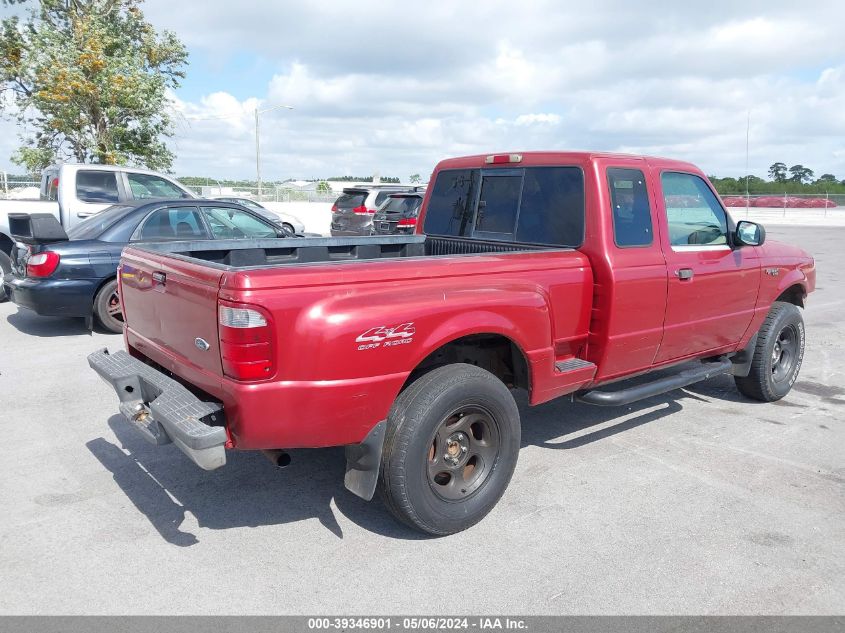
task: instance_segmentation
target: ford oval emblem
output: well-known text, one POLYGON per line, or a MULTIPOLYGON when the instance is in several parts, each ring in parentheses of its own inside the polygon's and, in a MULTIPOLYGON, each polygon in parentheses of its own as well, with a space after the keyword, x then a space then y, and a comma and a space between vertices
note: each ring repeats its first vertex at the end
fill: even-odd
POLYGON ((197 337, 194 342, 197 348, 203 351, 208 351, 210 347, 209 343, 205 339, 197 337))

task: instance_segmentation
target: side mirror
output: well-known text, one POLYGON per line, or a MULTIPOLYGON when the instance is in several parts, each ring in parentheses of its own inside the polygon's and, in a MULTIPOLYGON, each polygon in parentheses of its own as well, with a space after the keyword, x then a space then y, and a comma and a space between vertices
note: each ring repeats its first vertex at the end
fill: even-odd
POLYGON ((754 222, 743 220, 737 223, 735 235, 735 243, 740 246, 759 246, 763 244, 765 240, 766 234, 764 227, 754 222))

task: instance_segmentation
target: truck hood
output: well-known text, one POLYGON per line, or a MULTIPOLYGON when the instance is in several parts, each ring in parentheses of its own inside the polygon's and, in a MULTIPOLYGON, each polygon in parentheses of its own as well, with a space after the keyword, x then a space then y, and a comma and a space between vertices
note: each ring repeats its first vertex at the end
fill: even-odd
POLYGON ((766 240, 761 247, 762 253, 767 257, 793 258, 808 263, 813 263, 813 257, 800 247, 774 240, 766 240))

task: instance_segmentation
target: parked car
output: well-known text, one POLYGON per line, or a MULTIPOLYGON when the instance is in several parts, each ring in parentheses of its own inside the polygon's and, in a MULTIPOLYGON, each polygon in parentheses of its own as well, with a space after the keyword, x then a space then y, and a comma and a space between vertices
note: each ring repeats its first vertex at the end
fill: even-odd
POLYGON ((54 216, 65 230, 69 230, 87 218, 117 203, 153 198, 197 198, 194 193, 170 177, 150 170, 104 165, 61 164, 47 168, 42 172, 40 192, 40 200, 12 200, 0 201, 0 303, 8 298, 2 290, 3 278, 11 273, 11 253, 14 243, 9 228, 8 217, 10 213, 48 213, 54 216))
POLYGON ((272 240, 190 246, 163 243, 130 245, 121 257, 121 291, 127 318, 126 351, 91 353, 88 363, 119 395, 121 411, 151 443, 173 442, 202 469, 223 467, 227 449, 262 450, 280 465, 289 461, 285 448, 346 446, 346 488, 369 500, 378 486, 389 510, 404 523, 429 534, 446 535, 481 521, 503 495, 513 473, 520 447, 520 416, 511 389, 525 389, 531 406, 569 395, 593 405, 625 405, 719 375, 732 375, 741 394, 756 400, 774 402, 789 393, 803 361, 805 330, 800 308, 816 283, 814 259, 799 248, 766 240, 763 227, 750 221, 733 222, 703 172, 687 162, 601 153, 534 152, 449 159, 437 165, 420 214, 416 235, 302 240, 280 254, 272 240))
POLYGON ((391 194, 373 216, 374 233, 378 235, 405 234, 411 234, 415 233, 419 213, 425 193, 424 191, 415 191, 391 194))
POLYGON ((297 217, 287 213, 271 211, 257 202, 245 197, 229 196, 213 196, 212 199, 239 204, 247 208, 298 235, 305 235, 305 226, 297 217))
POLYGON ((55 232, 44 239, 26 228, 14 237, 18 243, 13 250, 12 272, 4 280, 5 289, 12 301, 41 315, 94 318, 109 332, 122 332, 123 319, 116 275, 121 252, 126 245, 146 241, 230 240, 247 238, 258 239, 294 236, 261 216, 238 205, 220 201, 174 199, 170 200, 138 201, 112 206, 65 232, 56 223, 55 232))
POLYGON ((336 200, 331 209, 332 214, 330 230, 332 236, 345 236, 370 235, 374 234, 373 221, 374 215, 390 194, 400 191, 406 191, 409 187, 398 185, 375 185, 371 186, 344 188, 341 196, 336 200))

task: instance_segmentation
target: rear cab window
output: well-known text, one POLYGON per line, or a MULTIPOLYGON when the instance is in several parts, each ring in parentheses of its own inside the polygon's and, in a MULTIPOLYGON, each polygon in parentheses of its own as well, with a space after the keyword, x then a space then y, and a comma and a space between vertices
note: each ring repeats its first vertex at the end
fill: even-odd
POLYGON ((438 173, 429 200, 424 222, 424 233, 431 235, 463 237, 576 248, 582 244, 584 235, 584 211, 585 203, 583 170, 576 166, 551 166, 499 169, 445 170, 438 173))

